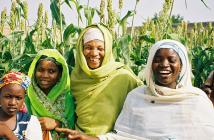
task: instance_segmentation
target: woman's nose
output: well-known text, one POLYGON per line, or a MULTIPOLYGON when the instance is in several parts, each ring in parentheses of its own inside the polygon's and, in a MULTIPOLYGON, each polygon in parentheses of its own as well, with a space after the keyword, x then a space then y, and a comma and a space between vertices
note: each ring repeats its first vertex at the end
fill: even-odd
POLYGON ((99 53, 97 49, 93 49, 93 51, 92 49, 90 54, 94 56, 98 55, 99 53))
POLYGON ((44 77, 48 77, 48 72, 46 71, 44 71, 42 75, 44 77))
POLYGON ((10 99, 9 104, 10 105, 16 105, 17 101, 18 100, 14 97, 10 99))
POLYGON ((161 66, 164 67, 168 67, 169 65, 169 64, 168 60, 164 60, 161 62, 161 66))

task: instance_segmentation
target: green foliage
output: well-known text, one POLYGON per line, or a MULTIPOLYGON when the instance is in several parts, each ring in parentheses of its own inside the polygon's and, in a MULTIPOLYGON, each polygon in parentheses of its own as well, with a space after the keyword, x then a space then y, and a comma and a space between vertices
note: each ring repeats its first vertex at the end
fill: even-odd
POLYGON ((206 79, 209 74, 213 69, 214 71, 214 54, 213 56, 214 51, 214 47, 206 48, 198 46, 199 47, 195 47, 191 50, 192 56, 192 69, 194 76, 194 85, 198 87, 200 87, 206 79))
POLYGON ((56 22, 59 27, 61 24, 60 18, 61 20, 62 18, 62 23, 64 27, 66 23, 65 22, 64 15, 63 15, 61 11, 60 13, 60 8, 61 4, 57 2, 59 1, 57 0, 51 0, 51 3, 50 7, 52 15, 52 17, 56 22))
MULTIPOLYGON (((86 21, 84 26, 92 24, 96 15, 100 17, 100 22, 109 27, 114 37, 113 48, 113 53, 116 60, 124 63, 130 67, 136 75, 143 69, 146 63, 150 46, 154 44, 156 41, 167 38, 177 40, 181 42, 188 47, 189 53, 191 60, 194 77, 193 81, 194 85, 200 87, 210 71, 214 69, 214 28, 212 24, 210 24, 206 27, 199 23, 195 23, 194 28, 189 28, 187 22, 184 22, 182 17, 178 15, 177 16, 171 15, 171 13, 173 6, 173 0, 166 0, 161 11, 155 15, 155 16, 152 20, 148 19, 141 27, 134 30, 133 23, 137 5, 140 0, 135 0, 135 9, 128 11, 124 16, 120 13, 123 7, 123 0, 119 0, 119 6, 118 11, 112 9, 112 0, 101 0, 99 9, 90 6, 89 1, 85 4, 80 3, 79 0, 50 0, 50 8, 52 15, 52 26, 48 28, 48 19, 47 12, 44 13, 42 4, 41 3, 38 9, 38 15, 36 23, 32 27, 27 27, 28 13, 29 11, 27 1, 13 1, 10 11, 10 17, 8 18, 6 14, 6 9, 1 11, 0 40, 0 76, 11 69, 25 72, 26 74, 33 59, 39 50, 47 48, 53 48, 58 49, 65 58, 69 66, 71 72, 75 64, 75 49, 78 36, 81 32, 80 23, 84 24, 83 21, 86 21), (75 8, 76 12, 78 15, 78 25, 71 23, 68 26, 65 22, 64 15, 62 12, 61 7, 63 3, 67 5, 71 9, 75 8), (127 28, 127 20, 132 18, 132 24, 130 28, 127 28), (5 35, 4 28, 5 26, 10 27, 10 32, 5 35), (106 15, 105 12, 109 12, 106 15)), ((203 0, 200 1, 206 5, 203 0)))

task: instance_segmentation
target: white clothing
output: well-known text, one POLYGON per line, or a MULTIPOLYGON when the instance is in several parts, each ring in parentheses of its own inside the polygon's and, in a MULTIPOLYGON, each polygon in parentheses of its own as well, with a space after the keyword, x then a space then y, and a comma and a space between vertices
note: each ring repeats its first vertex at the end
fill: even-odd
POLYGON ((156 43, 151 47, 146 67, 144 73, 146 80, 147 86, 137 88, 131 91, 128 95, 125 102, 122 110, 115 124, 114 129, 118 133, 108 133, 108 134, 99 136, 99 140, 143 140, 147 139, 152 140, 214 140, 213 133, 214 135, 214 111, 212 103, 204 92, 196 87, 192 86, 191 79, 191 67, 188 58, 187 52, 185 47, 180 43, 176 41, 166 39, 168 40, 163 40, 156 43), (156 85, 154 79, 152 69, 152 63, 157 50, 162 48, 171 48, 176 51, 180 58, 182 64, 182 68, 177 83, 176 89, 173 89, 166 87, 156 85), (162 95, 156 91, 161 91, 162 95))
POLYGON ((181 101, 173 102, 156 102, 143 99, 146 91, 146 87, 138 87, 129 93, 124 105, 122 111, 117 120, 114 128, 117 132, 116 134, 112 133, 107 133, 109 134, 99 136, 99 140, 147 140, 145 139, 154 140, 204 140, 213 140, 214 128, 214 111, 211 102, 206 95, 191 96, 188 98, 181 101))
POLYGON ((104 38, 103 34, 100 29, 96 28, 89 28, 85 33, 83 37, 83 44, 84 44, 92 40, 99 40, 104 42, 104 38))
MULTIPOLYGON (((27 140, 40 140, 44 139, 42 137, 42 133, 41 126, 37 118, 38 117, 36 117, 32 115, 31 116, 29 123, 28 121, 26 132, 25 131, 26 136, 25 134, 27 140)), ((18 128, 19 125, 17 125, 16 129, 13 131, 18 137, 19 126, 18 128)))

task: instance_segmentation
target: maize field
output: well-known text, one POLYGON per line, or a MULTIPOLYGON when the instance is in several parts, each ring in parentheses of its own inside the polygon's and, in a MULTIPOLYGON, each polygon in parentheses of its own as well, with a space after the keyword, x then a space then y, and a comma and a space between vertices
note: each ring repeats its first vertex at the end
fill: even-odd
POLYGON ((13 0, 10 9, 5 9, 1 11, 0 28, 0 77, 6 72, 12 70, 20 71, 26 73, 33 59, 39 50, 49 48, 53 48, 58 49, 65 58, 69 66, 69 70, 71 71, 75 64, 75 48, 78 36, 83 27, 79 27, 84 18, 86 21, 85 26, 89 25, 94 23, 94 16, 98 14, 100 22, 108 26, 114 38, 113 49, 115 59, 126 64, 133 70, 136 75, 144 68, 147 60, 149 47, 157 41, 163 39, 174 39, 183 43, 188 49, 191 60, 193 76, 192 80, 195 86, 200 87, 208 75, 211 70, 214 70, 214 25, 210 22, 206 27, 201 23, 195 23, 192 28, 188 28, 188 23, 182 20, 178 23, 173 23, 171 12, 174 0, 165 0, 161 11, 157 15, 156 19, 148 19, 139 27, 133 27, 133 21, 131 27, 127 28, 127 19, 131 18, 134 21, 136 11, 136 7, 140 0, 135 0, 135 7, 133 10, 129 11, 122 17, 120 15, 120 11, 123 7, 123 0, 118 0, 119 3, 118 12, 114 11, 112 7, 112 0, 101 0, 99 9, 90 6, 89 3, 81 5, 77 0, 50 0, 50 8, 52 15, 52 22, 50 27, 49 24, 49 18, 46 10, 45 12, 42 2, 39 6, 37 14, 37 21, 30 27, 28 23, 28 15, 29 11, 27 1, 23 0, 13 0), (72 24, 67 25, 61 8, 63 3, 70 7, 74 4, 78 15, 78 25, 72 24), (8 34, 5 30, 7 26, 10 29, 8 34), (7 15, 7 10, 10 10, 10 15, 7 15))

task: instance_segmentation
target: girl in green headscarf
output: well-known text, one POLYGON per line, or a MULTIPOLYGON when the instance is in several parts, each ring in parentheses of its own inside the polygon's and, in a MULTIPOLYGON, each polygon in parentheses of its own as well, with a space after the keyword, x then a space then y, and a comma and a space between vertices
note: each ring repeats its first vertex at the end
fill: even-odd
POLYGON ((65 60, 61 54, 57 50, 51 49, 46 49, 40 51, 31 64, 28 74, 31 77, 32 83, 28 89, 27 96, 25 100, 29 113, 38 116, 43 132, 43 139, 56 139, 56 134, 54 130, 57 127, 63 127, 74 128, 74 103, 73 98, 70 92, 70 81, 68 67, 65 60))
POLYGON ((130 69, 123 64, 115 61, 113 57, 112 50, 112 42, 113 44, 112 36, 107 28, 102 25, 98 24, 89 26, 84 30, 82 32, 79 37, 77 46, 76 63, 75 67, 71 75, 71 89, 75 99, 76 103, 76 108, 77 120, 75 124, 75 129, 79 130, 87 134, 92 135, 99 135, 111 131, 114 125, 116 119, 122 108, 123 104, 128 92, 136 87, 141 84, 140 80, 136 77, 130 69))

